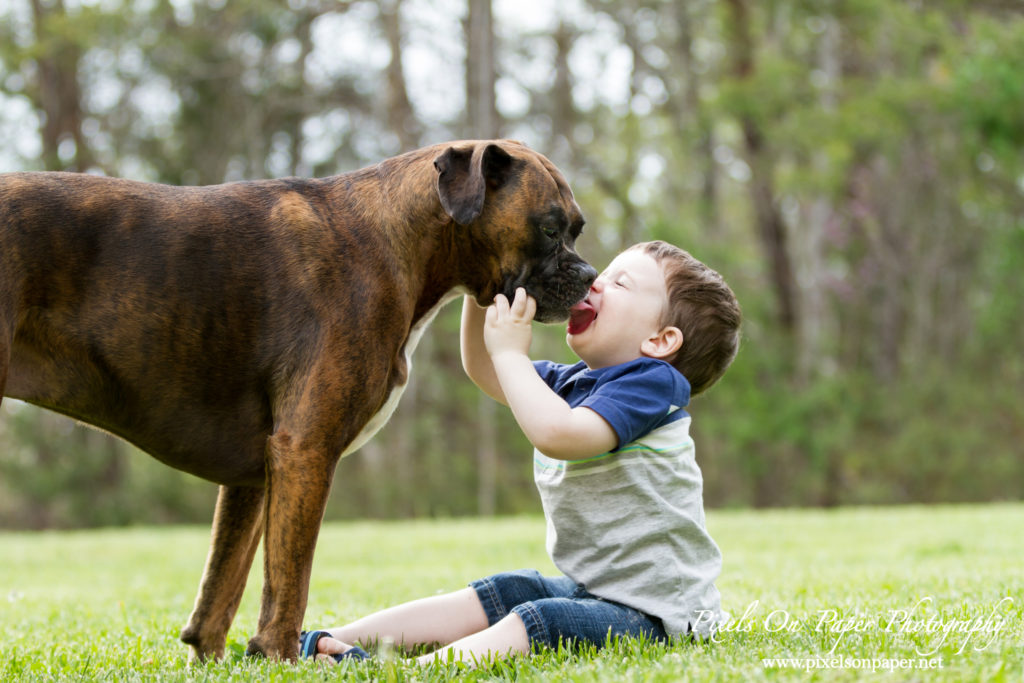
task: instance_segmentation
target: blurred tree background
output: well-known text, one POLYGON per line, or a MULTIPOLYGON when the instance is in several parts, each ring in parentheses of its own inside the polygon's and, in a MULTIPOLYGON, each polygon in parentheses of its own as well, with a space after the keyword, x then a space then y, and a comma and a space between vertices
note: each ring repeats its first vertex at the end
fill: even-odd
MULTIPOLYGON (((1024 480, 1024 359, 1021 328, 1024 294, 1024 7, 1010 0, 769 0, 363 0, 7 0, 0 8, 0 170, 73 170, 178 184, 345 172, 422 145, 458 138, 515 137, 549 156, 566 173, 589 220, 579 250, 600 269, 623 245, 658 237, 681 245, 725 275, 746 312, 743 348, 722 382, 690 407, 709 506, 792 506, 1020 499, 1024 480)), ((388 427, 339 466, 328 513, 331 518, 512 513, 537 510, 528 445, 505 410, 477 392, 461 371, 458 353, 458 304, 441 314, 417 351, 412 385, 388 427)), ((0 409, 0 526, 31 528, 209 520, 216 487, 167 468, 117 440, 8 398, 0 409)), ((562 327, 536 333, 534 356, 570 361, 562 327)))

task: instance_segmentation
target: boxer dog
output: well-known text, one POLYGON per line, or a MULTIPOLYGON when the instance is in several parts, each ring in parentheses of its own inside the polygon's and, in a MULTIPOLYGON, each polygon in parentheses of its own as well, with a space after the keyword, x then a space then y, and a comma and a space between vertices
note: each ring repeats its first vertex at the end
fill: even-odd
POLYGON ((264 583, 257 631, 246 651, 271 657, 296 658, 316 539, 338 458, 357 449, 388 419, 408 379, 410 356, 427 325, 443 304, 466 292, 482 306, 522 285, 537 301, 539 322, 565 320, 572 305, 583 298, 597 273, 573 251, 584 221, 564 176, 542 155, 512 141, 462 141, 420 149, 350 173, 319 179, 292 178, 198 187, 177 187, 71 173, 15 173, 0 175, 0 393, 42 406, 120 436, 168 465, 220 484, 210 549, 193 611, 180 636, 195 658, 221 657, 258 543, 264 536, 264 583))

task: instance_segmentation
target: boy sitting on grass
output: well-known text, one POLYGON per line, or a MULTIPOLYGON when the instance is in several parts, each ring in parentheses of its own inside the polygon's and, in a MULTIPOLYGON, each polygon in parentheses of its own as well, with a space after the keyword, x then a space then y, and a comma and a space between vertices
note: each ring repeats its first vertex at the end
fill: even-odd
POLYGON ((470 662, 528 652, 536 646, 557 647, 560 640, 603 645, 609 636, 644 636, 659 640, 691 634, 707 635, 723 617, 715 581, 720 572, 721 554, 705 527, 701 473, 695 461, 686 403, 718 380, 736 355, 739 341, 740 307, 722 277, 682 250, 661 241, 635 245, 617 256, 593 284, 587 298, 570 312, 567 341, 581 361, 572 366, 528 359, 536 303, 520 288, 511 303, 502 294, 485 310, 466 296, 462 321, 462 360, 467 373, 482 390, 508 407, 534 447, 535 477, 547 522, 547 551, 563 576, 548 578, 533 569, 503 573, 473 582, 468 588, 386 609, 343 627, 302 634, 302 655, 325 659, 368 656, 352 642, 366 644, 387 638, 403 647, 439 643, 446 647, 419 658, 422 663, 449 658, 470 662))

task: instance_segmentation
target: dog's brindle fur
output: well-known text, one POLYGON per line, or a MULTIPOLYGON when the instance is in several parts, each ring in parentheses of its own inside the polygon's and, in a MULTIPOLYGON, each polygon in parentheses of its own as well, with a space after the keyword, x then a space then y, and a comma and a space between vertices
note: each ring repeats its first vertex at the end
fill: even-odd
POLYGON ((466 291, 482 305, 522 284, 538 300, 538 320, 564 320, 570 306, 584 296, 596 272, 572 250, 584 220, 562 175, 545 157, 510 141, 466 141, 420 149, 359 171, 323 179, 288 179, 185 188, 66 173, 0 174, 0 392, 70 416, 123 437, 165 463, 220 484, 210 550, 193 613, 181 636, 197 657, 221 656, 260 537, 265 534, 265 579, 257 633, 249 643, 249 653, 295 658, 317 534, 337 460, 363 443, 386 419, 409 375, 409 357, 422 330, 443 303, 466 291))

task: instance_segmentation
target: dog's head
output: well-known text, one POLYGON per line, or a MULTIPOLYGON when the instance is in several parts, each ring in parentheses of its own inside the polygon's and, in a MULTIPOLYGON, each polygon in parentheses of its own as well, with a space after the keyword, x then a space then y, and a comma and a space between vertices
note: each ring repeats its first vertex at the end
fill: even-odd
POLYGON ((458 224, 467 228, 463 238, 470 257, 461 259, 461 279, 482 306, 489 305, 498 293, 503 293, 511 300, 517 287, 523 287, 537 302, 536 321, 555 322, 567 319, 570 307, 584 298, 598 272, 576 253, 574 246, 584 224, 583 216, 563 175, 548 159, 519 143, 508 141, 453 142, 433 162, 437 171, 436 187, 444 211, 458 224))

